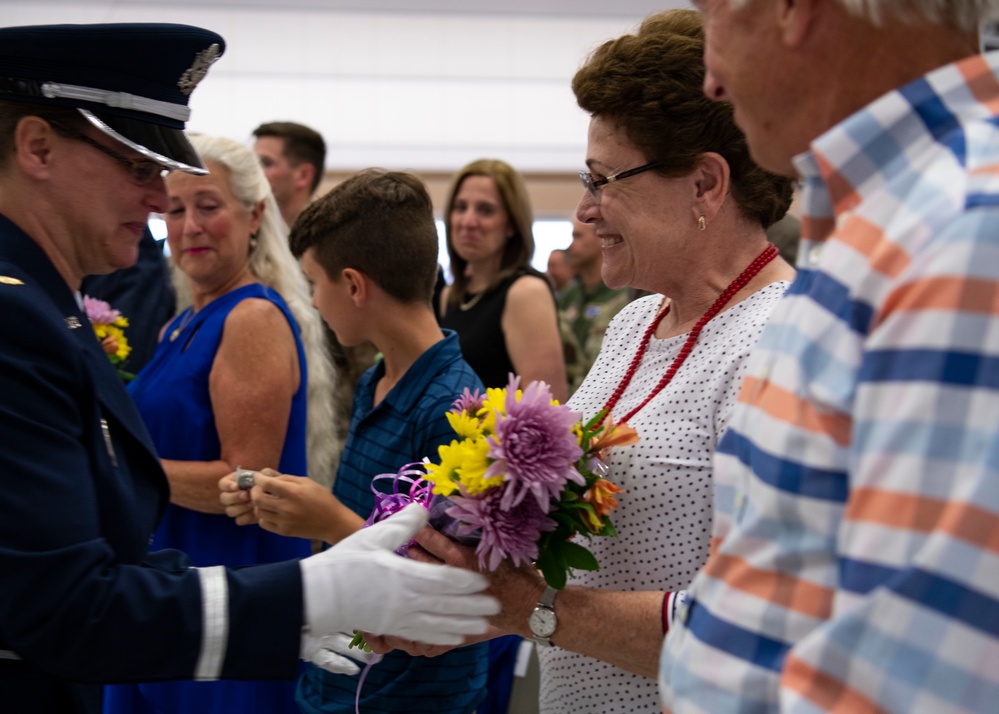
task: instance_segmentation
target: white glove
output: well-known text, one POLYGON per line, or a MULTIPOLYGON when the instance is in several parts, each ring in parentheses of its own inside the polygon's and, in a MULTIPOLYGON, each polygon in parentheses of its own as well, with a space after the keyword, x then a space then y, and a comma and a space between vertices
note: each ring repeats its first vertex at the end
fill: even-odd
POLYGON ((350 648, 349 644, 354 637, 343 633, 337 633, 318 637, 307 634, 302 635, 301 659, 311 662, 323 669, 332 673, 339 674, 354 675, 360 671, 360 667, 356 660, 366 664, 373 661, 377 662, 382 656, 356 648, 350 648))
POLYGON ((414 561, 396 555, 393 551, 406 544, 427 521, 427 509, 417 504, 412 504, 390 518, 353 534, 328 550, 301 561, 306 631, 313 636, 358 630, 380 635, 392 635, 429 644, 457 645, 462 643, 464 635, 485 633, 488 626, 486 617, 498 613, 500 608, 498 600, 482 593, 489 583, 482 575, 463 569, 414 561))

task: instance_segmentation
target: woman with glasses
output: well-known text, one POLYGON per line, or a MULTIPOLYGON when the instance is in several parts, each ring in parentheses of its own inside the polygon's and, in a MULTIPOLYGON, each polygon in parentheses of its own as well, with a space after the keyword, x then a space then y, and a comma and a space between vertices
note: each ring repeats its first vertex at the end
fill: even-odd
MULTIPOLYGON (((192 304, 164 328, 156 353, 129 389, 155 444, 170 483, 171 501, 155 534, 151 549, 175 548, 188 553, 195 567, 271 563, 311 554, 311 541, 268 533, 257 525, 239 526, 225 514, 219 499, 218 480, 237 469, 275 468, 282 472, 325 476, 332 463, 328 431, 331 417, 332 368, 326 355, 318 313, 312 308, 307 283, 289 249, 283 222, 259 162, 249 148, 228 139, 194 135, 191 140, 210 172, 205 177, 176 172, 166 178, 168 202, 165 218, 180 304, 192 304)), ((105 711, 109 714, 220 712, 297 713, 293 682, 240 682, 223 680, 214 682, 168 682, 108 687, 105 711)))
MULTIPOLYGON (((609 478, 624 490, 612 518, 620 535, 590 542, 601 570, 578 573, 553 601, 558 623, 550 647, 540 649, 542 711, 605 714, 660 711, 656 681, 658 656, 678 592, 686 587, 707 557, 712 518, 711 462, 744 376, 747 358, 770 313, 793 279, 794 271, 767 241, 765 229, 786 214, 793 193, 789 180, 766 172, 753 162, 729 106, 708 100, 702 92, 703 35, 699 13, 680 9, 649 16, 634 35, 625 35, 598 48, 575 76, 572 85, 579 106, 591 116, 579 220, 593 224, 603 243, 602 280, 612 288, 633 287, 653 293, 626 306, 610 325, 595 364, 569 404, 588 418, 605 409, 637 430, 640 442, 611 452, 609 478)), ((533 572, 521 571, 521 585, 540 595, 544 585, 533 572)))
POLYGON ((524 384, 537 380, 548 382, 556 399, 566 401, 568 389, 555 301, 547 279, 530 265, 534 250, 530 201, 521 176, 510 166, 501 160, 479 159, 461 169, 453 181, 445 209, 445 224, 453 283, 442 291, 441 326, 457 331, 464 357, 487 387, 505 387, 511 372, 520 375, 524 384))
MULTIPOLYGON (((766 240, 765 229, 785 214, 792 198, 791 183, 754 165, 728 105, 710 101, 703 93, 703 36, 699 13, 677 9, 648 17, 635 34, 609 41, 597 49, 575 76, 572 87, 579 105, 591 115, 579 220, 593 224, 602 240, 602 278, 610 288, 634 287, 654 293, 630 303, 611 321, 595 364, 568 404, 588 419, 604 409, 637 430, 640 442, 610 452, 608 478, 623 489, 611 517, 619 535, 585 542, 599 561, 599 571, 578 571, 564 590, 552 593, 536 570, 504 564, 492 577, 492 590, 503 602, 503 612, 494 621, 498 631, 517 633, 539 641, 542 713, 619 714, 661 711, 655 679, 663 637, 674 612, 683 613, 681 594, 707 557, 712 520, 712 457, 737 396, 751 350, 771 312, 795 274, 766 240)), ((419 537, 425 548, 452 563, 474 567, 474 555, 436 534, 419 537)))

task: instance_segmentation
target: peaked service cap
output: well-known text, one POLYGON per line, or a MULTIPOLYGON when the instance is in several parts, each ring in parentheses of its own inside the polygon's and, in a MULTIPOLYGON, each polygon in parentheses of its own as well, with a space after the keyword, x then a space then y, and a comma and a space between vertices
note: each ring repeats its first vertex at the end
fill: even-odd
POLYGON ((188 103, 191 93, 226 47, 220 35, 201 28, 177 24, 131 24, 47 25, 0 28, 0 100, 76 108, 91 124, 109 136, 166 167, 200 175, 208 172, 183 130, 190 115, 188 103))

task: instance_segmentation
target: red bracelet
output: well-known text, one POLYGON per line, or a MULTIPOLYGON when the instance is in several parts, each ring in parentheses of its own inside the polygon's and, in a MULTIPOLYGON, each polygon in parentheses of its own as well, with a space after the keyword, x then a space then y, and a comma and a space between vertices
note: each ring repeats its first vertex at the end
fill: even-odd
POLYGON ((662 628, 664 636, 669 631, 669 611, 671 608, 671 603, 674 593, 669 592, 664 593, 664 598, 662 606, 662 628))

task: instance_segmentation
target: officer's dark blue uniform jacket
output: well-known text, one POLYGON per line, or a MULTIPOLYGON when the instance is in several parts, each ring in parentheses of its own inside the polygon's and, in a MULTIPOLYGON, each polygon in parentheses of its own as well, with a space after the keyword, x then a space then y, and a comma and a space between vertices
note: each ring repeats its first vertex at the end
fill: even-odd
POLYGON ((192 569, 179 551, 147 552, 149 540, 168 497, 168 485, 143 424, 70 289, 40 248, 14 224, 0 215, 0 711, 92 711, 99 691, 95 683, 204 678, 290 678, 296 676, 302 623, 301 579, 297 561, 228 571, 220 568, 192 569))

